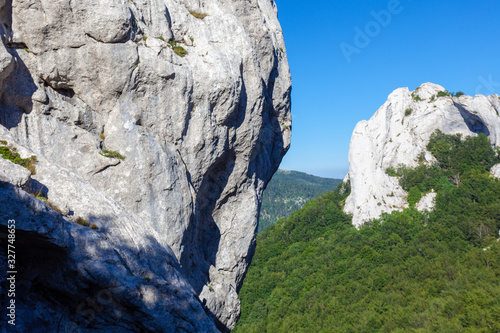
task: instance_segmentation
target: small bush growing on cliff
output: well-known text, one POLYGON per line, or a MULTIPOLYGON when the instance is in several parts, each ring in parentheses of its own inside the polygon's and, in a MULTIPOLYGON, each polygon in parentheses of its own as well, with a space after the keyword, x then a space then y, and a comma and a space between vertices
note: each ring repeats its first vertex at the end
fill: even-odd
POLYGON ((183 57, 187 55, 188 53, 183 47, 178 45, 178 42, 174 39, 172 39, 168 41, 168 44, 172 49, 178 56, 183 57))
POLYGON ((452 97, 452 94, 450 93, 446 90, 444 91, 440 91, 437 93, 437 97, 452 97))
POLYGON ((419 188, 415 186, 413 187, 412 187, 408 193, 408 197, 407 200, 410 206, 410 207, 414 207, 416 203, 420 200, 421 196, 421 192, 419 188))
POLYGON ((422 101, 423 99, 418 95, 417 95, 414 91, 411 95, 414 101, 422 101))
POLYGON ((36 174, 36 170, 35 165, 37 162, 37 158, 33 155, 28 158, 21 158, 19 153, 15 152, 15 147, 8 147, 6 141, 2 140, 0 143, 1 144, 0 149, 0 153, 4 159, 9 160, 14 163, 22 166, 27 169, 34 175, 36 174))
POLYGON ((455 97, 459 97, 465 95, 463 92, 460 91, 454 94, 455 97))
POLYGON ((38 191, 34 193, 31 193, 35 198, 43 201, 44 201, 48 199, 43 196, 41 191, 38 191))
POLYGON ((45 197, 43 196, 41 191, 38 191, 34 193, 28 193, 33 196, 37 199, 42 201, 51 208, 60 214, 63 215, 63 213, 56 205, 51 202, 45 197))
POLYGON ((189 10, 189 13, 196 18, 200 19, 204 19, 207 15, 208 14, 200 13, 195 11, 189 10))
POLYGON ((173 50, 178 56, 183 57, 187 55, 189 53, 181 46, 175 46, 174 45, 173 50))
POLYGON ((87 220, 81 217, 79 217, 76 219, 76 223, 78 223, 80 225, 84 226, 88 226, 88 224, 89 224, 87 220))
POLYGON ((94 230, 98 228, 96 224, 97 223, 91 223, 89 224, 88 220, 85 219, 81 217, 77 217, 75 221, 78 224, 85 227, 88 227, 94 230))
POLYGON ((398 174, 394 168, 395 167, 389 166, 391 167, 386 168, 386 174, 392 177, 397 177, 398 175, 398 174))
POLYGON ((51 208, 57 212, 62 215, 64 215, 62 211, 54 204, 48 200, 43 201, 51 208))
POLYGON ((125 156, 121 155, 119 152, 115 151, 106 150, 102 150, 101 155, 110 158, 117 158, 123 160, 125 159, 125 156))
POLYGON ((411 108, 407 108, 405 111, 405 116, 407 116, 411 115, 412 111, 412 109, 411 108))

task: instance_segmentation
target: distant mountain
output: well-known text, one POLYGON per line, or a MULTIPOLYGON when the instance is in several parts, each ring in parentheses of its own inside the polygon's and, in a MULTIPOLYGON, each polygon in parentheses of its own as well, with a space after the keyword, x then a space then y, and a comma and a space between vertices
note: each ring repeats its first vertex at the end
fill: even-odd
POLYGON ((276 223, 278 219, 288 217, 292 212, 301 208, 307 201, 335 188, 342 180, 338 179, 326 178, 319 177, 296 171, 278 170, 269 183, 264 193, 259 223, 258 232, 262 231, 267 227, 276 223))

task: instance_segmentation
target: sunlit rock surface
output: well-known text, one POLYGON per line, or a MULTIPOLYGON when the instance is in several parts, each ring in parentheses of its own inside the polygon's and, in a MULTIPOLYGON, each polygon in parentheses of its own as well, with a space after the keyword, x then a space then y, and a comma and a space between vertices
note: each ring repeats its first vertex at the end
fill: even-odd
MULTIPOLYGON (((410 167, 418 166, 420 156, 424 163, 432 163, 434 158, 426 149, 431 134, 437 129, 446 134, 460 134, 470 136, 485 133, 495 147, 500 143, 500 100, 498 95, 484 96, 437 97, 439 91, 446 91, 443 87, 427 82, 412 92, 405 88, 396 89, 369 121, 364 120, 358 123, 352 135, 349 153, 351 192, 345 203, 344 211, 353 215, 353 224, 359 226, 372 219, 379 217, 381 213, 408 208, 407 194, 400 186, 396 177, 391 177, 386 174, 387 167, 397 168, 401 163, 410 167)), ((432 209, 433 193, 423 198, 419 207, 426 210, 432 209)))
POLYGON ((19 260, 19 315, 18 328, 33 332, 34 327, 45 332, 74 327, 84 331, 208 332, 233 328, 240 312, 237 293, 254 250, 258 211, 263 190, 289 147, 291 126, 290 105, 291 82, 284 42, 274 0, 196 1, 192 0, 76 1, 8 0, 0 3, 1 36, 0 51, 0 139, 17 148, 22 157, 37 156, 36 174, 28 180, 21 174, 9 178, 2 175, 2 233, 6 232, 7 217, 16 219, 24 255, 19 260), (29 195, 25 191, 43 195, 61 214, 29 195), (94 223, 97 229, 80 226, 76 220, 94 223), (92 308, 87 299, 97 300, 97 308, 92 308))

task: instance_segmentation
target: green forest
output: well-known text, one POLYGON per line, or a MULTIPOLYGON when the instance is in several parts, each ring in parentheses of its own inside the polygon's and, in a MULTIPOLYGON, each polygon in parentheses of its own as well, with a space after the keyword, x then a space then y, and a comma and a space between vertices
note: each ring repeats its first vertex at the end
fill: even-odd
POLYGON ((262 231, 267 227, 274 224, 278 219, 288 217, 292 212, 301 208, 307 201, 335 188, 341 181, 340 179, 323 178, 296 171, 278 170, 269 183, 264 193, 260 212, 258 232, 262 231))
POLYGON ((338 189, 310 201, 300 210, 258 235, 256 252, 240 292, 242 315, 234 332, 257 333, 270 332, 500 332, 500 243, 497 239, 500 227, 500 181, 490 175, 489 169, 499 161, 498 152, 493 149, 485 135, 464 138, 444 134, 438 131, 433 134, 427 148, 438 161, 432 166, 422 163, 416 168, 401 167, 387 170, 389 174, 399 178, 400 183, 409 193, 410 207, 401 212, 385 214, 357 229, 351 225, 350 217, 342 212, 342 205, 348 193, 341 195, 338 189), (432 212, 421 213, 414 208, 415 201, 432 189, 437 192, 435 207, 432 212))

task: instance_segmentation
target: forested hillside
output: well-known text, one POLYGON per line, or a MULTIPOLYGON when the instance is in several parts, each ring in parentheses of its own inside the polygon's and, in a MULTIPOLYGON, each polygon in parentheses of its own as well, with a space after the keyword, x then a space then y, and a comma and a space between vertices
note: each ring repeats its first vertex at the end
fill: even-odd
POLYGON ((275 223, 280 218, 288 217, 292 212, 301 208, 307 201, 335 188, 341 181, 340 179, 323 178, 296 171, 278 170, 274 175, 264 192, 262 206, 260 214, 258 232, 275 223))
POLYGON ((310 201, 300 210, 258 235, 256 253, 240 293, 243 314, 234 332, 470 332, 500 332, 500 243, 497 239, 500 226, 500 181, 492 177, 488 171, 494 164, 499 162, 498 152, 492 149, 485 135, 464 139, 435 132, 427 148, 438 159, 435 166, 422 165, 413 169, 403 167, 388 172, 399 177, 400 183, 410 194, 410 207, 402 212, 394 212, 364 225, 359 230, 351 225, 350 217, 342 212, 342 205, 348 193, 341 195, 338 191, 330 192, 310 201), (421 213, 414 208, 415 202, 432 188, 437 192, 435 209, 429 213, 421 213))

